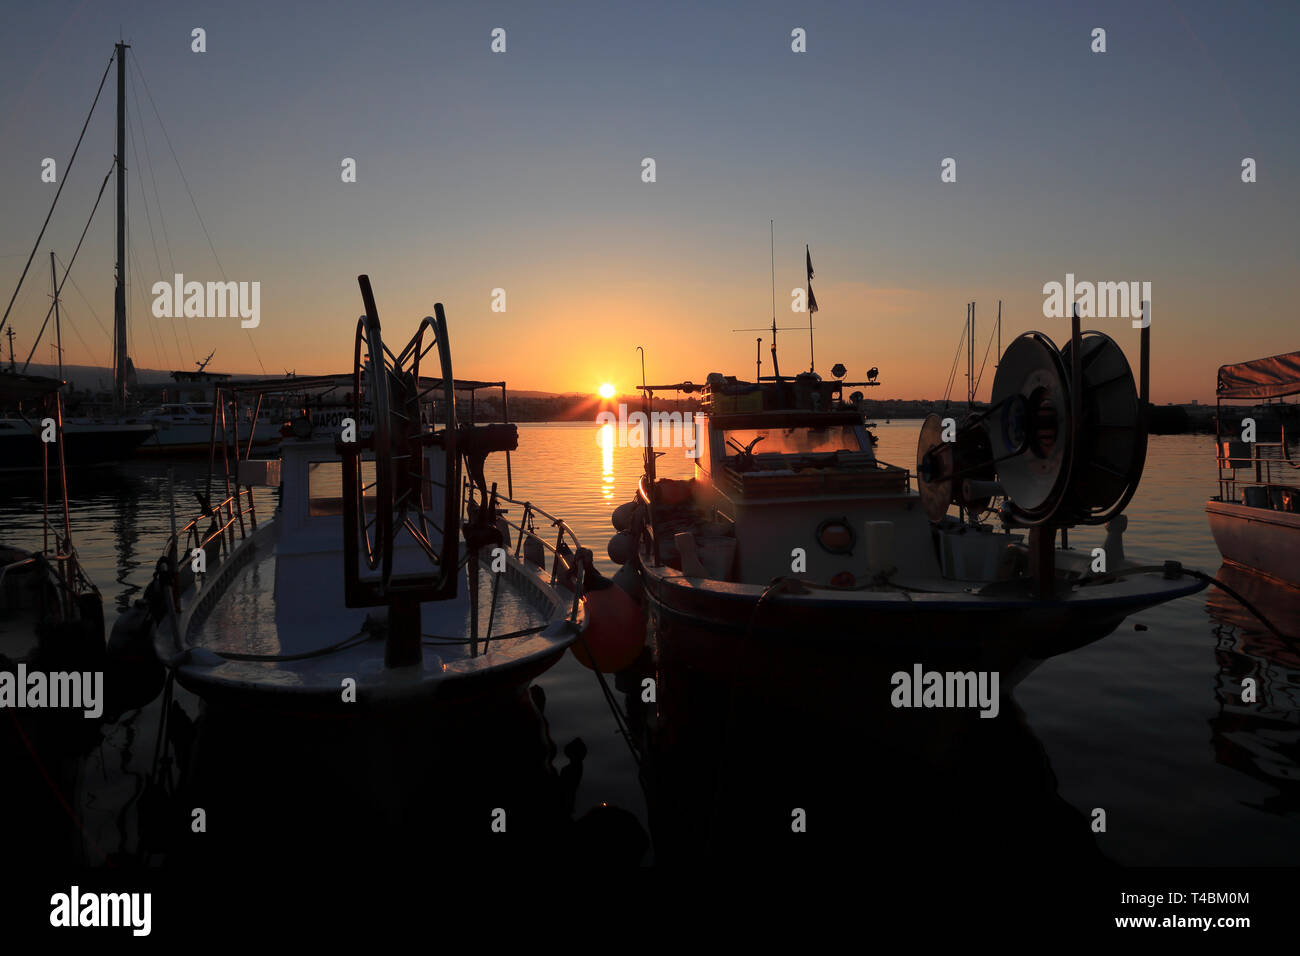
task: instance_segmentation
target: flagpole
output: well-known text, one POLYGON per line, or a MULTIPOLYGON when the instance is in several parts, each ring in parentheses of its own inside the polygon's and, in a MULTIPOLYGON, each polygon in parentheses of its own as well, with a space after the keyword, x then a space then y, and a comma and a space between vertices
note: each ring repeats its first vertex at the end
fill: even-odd
POLYGON ((813 274, 809 248, 806 243, 806 289, 808 302, 806 304, 809 316, 810 356, 810 373, 815 371, 815 365, 813 341, 813 314, 815 310, 815 301, 811 288, 811 281, 813 274))

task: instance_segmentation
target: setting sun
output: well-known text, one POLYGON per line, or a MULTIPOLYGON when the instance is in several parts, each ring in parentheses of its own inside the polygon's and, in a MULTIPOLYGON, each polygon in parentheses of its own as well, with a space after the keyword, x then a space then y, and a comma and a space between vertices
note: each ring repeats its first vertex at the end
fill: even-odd
POLYGON ((609 399, 615 396, 615 388, 612 384, 606 383, 601 385, 598 391, 601 398, 609 399))

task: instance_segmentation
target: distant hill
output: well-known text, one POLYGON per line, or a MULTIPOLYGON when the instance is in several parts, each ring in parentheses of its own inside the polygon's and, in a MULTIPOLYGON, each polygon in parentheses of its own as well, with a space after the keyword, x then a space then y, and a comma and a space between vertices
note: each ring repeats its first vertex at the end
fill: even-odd
MULTIPOLYGON (((113 376, 112 370, 95 366, 65 365, 63 369, 63 377, 75 390, 110 390, 113 376)), ((136 367, 137 381, 143 385, 163 385, 171 382, 171 369, 163 370, 136 367)), ((508 388, 507 393, 510 398, 532 399, 571 398, 579 397, 582 393, 573 392, 559 393, 535 390, 517 390, 508 388)), ((26 370, 30 374, 54 377, 58 374, 58 366, 33 363, 26 370)), ((239 380, 269 377, 244 373, 232 375, 232 379, 239 380)), ((215 374, 223 371, 219 368, 210 368, 215 374)))

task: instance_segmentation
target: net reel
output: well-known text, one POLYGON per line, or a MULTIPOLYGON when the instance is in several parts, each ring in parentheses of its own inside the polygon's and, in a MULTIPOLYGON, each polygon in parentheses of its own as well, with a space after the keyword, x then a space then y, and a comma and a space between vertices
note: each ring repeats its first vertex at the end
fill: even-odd
POLYGON ((1007 526, 1052 528, 1104 524, 1122 512, 1137 489, 1143 470, 1147 448, 1146 406, 1149 329, 1143 328, 1141 394, 1122 348, 1106 334, 1094 331, 1080 333, 1077 314, 1073 321, 1071 340, 1062 351, 1042 332, 1027 332, 1014 339, 1000 358, 989 409, 967 418, 950 442, 943 442, 940 417, 932 414, 923 425, 918 445, 917 474, 922 504, 933 523, 942 519, 951 503, 976 512, 987 508, 990 493, 1005 496, 999 513, 1007 526))
POLYGON ((352 397, 353 422, 361 422, 367 410, 374 424, 370 433, 351 442, 335 442, 343 461, 343 494, 345 603, 349 607, 389 606, 387 662, 390 667, 420 661, 419 606, 421 602, 455 598, 459 576, 459 515, 460 467, 451 357, 444 310, 440 302, 399 354, 394 355, 383 342, 380 322, 368 276, 358 276, 365 311, 356 326, 352 397), (407 534, 429 560, 428 568, 396 574, 394 568, 394 546, 407 534), (442 448, 442 466, 432 475, 425 449, 442 448), (431 366, 440 377, 425 387, 421 380, 421 368, 431 366), (364 470, 365 452, 373 453, 374 479, 367 482, 364 470), (437 410, 443 411, 444 427, 436 427, 437 410), (428 354, 436 349, 436 361, 429 361, 428 354))
POLYGON ((925 419, 918 444, 917 461, 918 488, 924 509, 932 522, 941 520, 952 503, 975 513, 984 512, 990 505, 993 494, 1000 493, 995 486, 996 472, 987 433, 967 420, 956 432, 954 441, 943 442, 944 420, 933 412, 925 419))

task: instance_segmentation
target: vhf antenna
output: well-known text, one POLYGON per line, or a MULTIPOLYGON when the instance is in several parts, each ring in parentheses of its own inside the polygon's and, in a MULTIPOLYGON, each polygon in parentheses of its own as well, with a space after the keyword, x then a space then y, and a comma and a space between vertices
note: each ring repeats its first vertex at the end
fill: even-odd
MULTIPOLYGON (((776 336, 778 331, 803 331, 797 327, 777 327, 775 304, 774 239, 774 220, 769 220, 770 224, 771 287, 772 305, 772 320, 770 331, 772 335, 771 348, 774 374, 774 378, 778 381, 780 380, 779 367, 777 360, 776 336)), ((743 329, 733 329, 732 332, 769 331, 765 328, 745 328, 743 329)), ((761 378, 761 338, 759 339, 760 357, 758 364, 761 378)))

